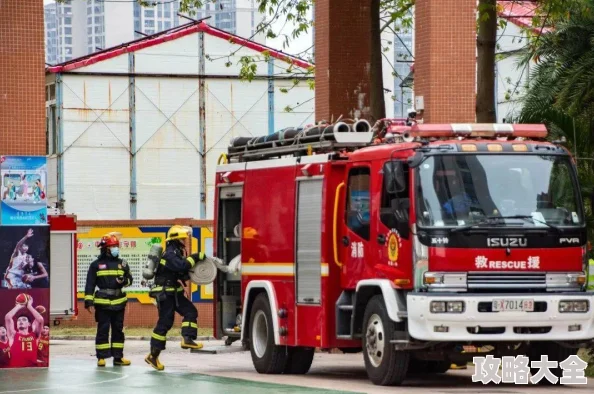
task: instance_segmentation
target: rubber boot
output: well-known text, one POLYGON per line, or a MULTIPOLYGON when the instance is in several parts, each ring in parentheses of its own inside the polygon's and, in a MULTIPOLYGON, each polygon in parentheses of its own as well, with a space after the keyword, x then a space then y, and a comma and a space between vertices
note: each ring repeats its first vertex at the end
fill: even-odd
POLYGON ((152 348, 150 353, 146 356, 145 361, 146 363, 150 365, 155 369, 159 371, 165 370, 164 369, 164 365, 162 365, 158 359, 159 353, 160 355, 160 350, 153 348, 152 348))
POLYGON ((97 364, 98 367, 105 367, 106 365, 105 359, 98 359, 97 364))
POLYGON ((128 360, 124 358, 114 358, 113 365, 116 366, 127 366, 131 365, 131 362, 128 360))
POLYGON ((191 338, 187 337, 183 337, 181 344, 181 348, 184 349, 201 349, 203 346, 203 344, 199 342, 198 343, 194 342, 191 338))

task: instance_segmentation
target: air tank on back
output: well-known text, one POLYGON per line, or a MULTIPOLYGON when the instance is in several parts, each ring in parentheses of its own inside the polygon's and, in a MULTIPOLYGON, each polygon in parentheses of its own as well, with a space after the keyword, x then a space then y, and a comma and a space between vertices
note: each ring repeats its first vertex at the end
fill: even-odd
POLYGON ((146 262, 142 272, 143 278, 149 280, 153 279, 158 265, 161 259, 163 252, 163 247, 159 244, 153 244, 148 254, 146 262))

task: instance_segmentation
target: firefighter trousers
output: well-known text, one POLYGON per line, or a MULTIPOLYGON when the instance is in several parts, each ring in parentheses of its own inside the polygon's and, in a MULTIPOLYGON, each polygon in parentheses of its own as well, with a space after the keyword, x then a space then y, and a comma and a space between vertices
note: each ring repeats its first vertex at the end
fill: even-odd
POLYGON ((161 350, 165 350, 167 332, 171 329, 174 323, 175 311, 183 316, 181 328, 181 333, 182 337, 188 337, 193 340, 197 338, 197 319, 198 315, 197 310, 191 301, 187 299, 184 295, 179 292, 167 292, 167 295, 160 300, 157 296, 159 317, 158 321, 153 331, 150 343, 151 348, 161 350))
POLYGON ((96 346, 96 355, 98 359, 103 359, 113 357, 117 359, 123 357, 123 353, 125 337, 123 330, 125 312, 125 308, 118 310, 112 310, 96 306, 95 309, 95 319, 97 323, 96 346), (111 329, 111 343, 110 340, 110 327, 111 329))

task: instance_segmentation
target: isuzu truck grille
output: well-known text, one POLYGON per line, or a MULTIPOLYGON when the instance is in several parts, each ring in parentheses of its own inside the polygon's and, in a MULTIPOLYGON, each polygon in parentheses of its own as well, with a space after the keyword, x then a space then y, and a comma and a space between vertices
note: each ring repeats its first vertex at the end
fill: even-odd
POLYGON ((531 272, 527 273, 519 272, 469 272, 467 276, 467 287, 469 290, 476 289, 544 289, 547 287, 547 273, 537 273, 531 272))

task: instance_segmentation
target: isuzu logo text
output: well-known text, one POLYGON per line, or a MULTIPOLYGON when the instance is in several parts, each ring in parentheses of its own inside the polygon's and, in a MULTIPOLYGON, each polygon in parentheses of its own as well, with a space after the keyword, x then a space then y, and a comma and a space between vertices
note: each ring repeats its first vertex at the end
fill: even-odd
POLYGON ((511 237, 506 238, 487 238, 487 247, 527 247, 527 238, 511 237))

